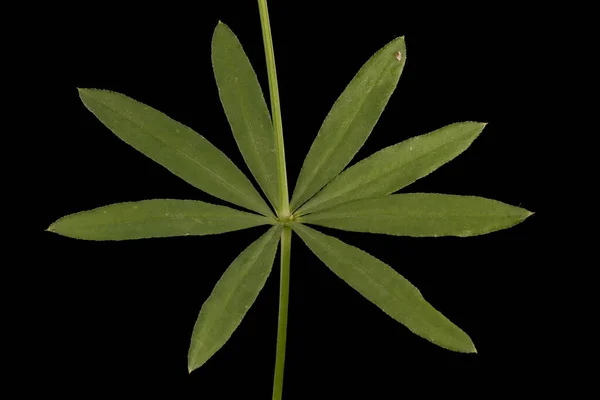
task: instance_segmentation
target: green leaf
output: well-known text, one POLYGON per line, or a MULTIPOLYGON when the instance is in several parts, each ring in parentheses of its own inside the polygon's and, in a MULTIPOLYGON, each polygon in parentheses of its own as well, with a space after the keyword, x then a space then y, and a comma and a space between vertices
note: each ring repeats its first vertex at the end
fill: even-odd
POLYGON ((301 238, 316 256, 339 277, 394 319, 403 324, 414 333, 428 340, 437 345, 450 350, 469 353, 476 352, 475 346, 467 334, 450 321, 425 300, 418 289, 388 265, 365 252, 343 242, 336 238, 324 234, 298 223, 293 223, 292 228, 301 238))
POLYGON ((424 193, 398 194, 378 198, 358 200, 337 206, 330 209, 305 216, 297 221, 350 231, 421 237, 456 236, 464 237, 485 234, 514 226, 533 214, 525 209, 506 204, 499 201, 480 197, 424 193))
POLYGON ((262 214, 272 216, 272 212, 248 179, 228 157, 203 137, 188 127, 172 119, 155 109, 119 93, 104 90, 90 89, 79 89, 81 99, 87 108, 105 125, 122 140, 192 185, 216 197, 262 214))
POLYGON ((215 205, 198 201, 187 200, 156 199, 134 202, 117 203, 69 215, 57 220, 47 230, 69 237, 88 240, 124 240, 148 238, 216 234, 243 229, 266 224, 272 224, 273 220, 267 217, 236 210, 228 207, 215 205))
POLYGON ((277 248, 282 225, 278 224, 270 229, 241 253, 231 264, 216 285, 211 294, 202 307, 193 330, 188 357, 188 367, 189 373, 200 367, 226 343, 240 323, 248 310, 252 305, 263 287, 271 271, 277 248))
POLYGON ((240 151, 247 165, 273 206, 277 208, 278 203, 279 183, 277 179, 277 162, 275 146, 275 136, 271 118, 259 83, 256 74, 237 37, 225 24, 219 22, 214 32, 212 42, 212 63, 221 101, 240 151))
POLYGON ((334 104, 311 147, 302 167, 292 198, 290 208, 294 210, 305 202, 345 168, 367 139, 383 111, 398 82, 406 60, 406 54, 404 38, 400 37, 387 44, 367 61, 334 104))
POLYGON ((417 136, 381 150, 353 165, 334 179, 324 188, 300 208, 295 214, 300 215, 322 210, 353 200, 383 196, 401 189, 432 172, 454 158, 467 149, 482 131, 486 124, 475 122, 462 122, 448 125, 442 128, 424 135, 417 136))

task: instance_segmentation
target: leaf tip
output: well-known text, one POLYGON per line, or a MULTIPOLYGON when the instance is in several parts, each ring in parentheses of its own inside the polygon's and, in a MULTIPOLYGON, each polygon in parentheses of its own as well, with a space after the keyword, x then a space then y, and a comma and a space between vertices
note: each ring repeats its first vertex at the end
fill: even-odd
POLYGON ((474 344, 472 342, 472 350, 469 352, 473 354, 478 354, 478 352, 474 344))
POLYGON ((81 100, 85 103, 89 98, 89 97, 93 95, 93 89, 87 88, 83 88, 77 87, 78 94, 81 100), (86 96, 87 98, 87 99, 85 98, 86 96))
POLYGON ((521 221, 523 221, 527 219, 535 214, 535 212, 529 210, 522 207, 521 208, 521 204, 517 205, 519 206, 516 206, 519 212, 522 219, 521 221))
POLYGON ((473 140, 481 134, 488 124, 488 122, 474 121, 464 121, 466 122, 459 123, 457 124, 462 124, 465 128, 464 134, 472 137, 474 139, 473 140))
POLYGON ((215 28, 215 32, 216 31, 223 29, 230 30, 229 26, 222 21, 220 20, 219 19, 215 28))
POLYGON ((220 20, 218 20, 218 22, 214 29, 212 39, 213 43, 212 48, 214 53, 215 44, 215 40, 217 40, 217 36, 218 37, 231 31, 231 29, 224 23, 220 20))
POLYGON ((405 35, 398 37, 392 42, 399 47, 397 51, 394 53, 395 57, 398 61, 402 61, 405 57, 406 50, 405 35))
POLYGON ((473 128, 473 130, 477 130, 477 134, 481 133, 486 127, 488 124, 488 122, 476 121, 467 121, 463 123, 465 126, 469 126, 473 128))
POLYGON ((478 354, 478 351, 473 341, 470 337, 467 336, 465 341, 461 344, 460 348, 455 349, 459 352, 467 354, 478 354))
POLYGON ((190 374, 199 367, 190 354, 188 357, 187 370, 188 368, 188 374, 190 374))
POLYGON ((52 224, 47 228, 44 230, 47 232, 52 232, 54 233, 55 231, 54 226, 55 228, 55 224, 54 223, 52 224))

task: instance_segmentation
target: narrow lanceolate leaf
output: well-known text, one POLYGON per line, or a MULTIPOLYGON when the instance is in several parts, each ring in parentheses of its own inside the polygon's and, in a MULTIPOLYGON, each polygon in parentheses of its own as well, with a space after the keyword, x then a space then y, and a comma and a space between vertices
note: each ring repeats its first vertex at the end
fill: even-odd
POLYGON ((424 193, 399 194, 370 199, 359 200, 337 206, 327 210, 302 217, 298 221, 334 228, 351 231, 377 233, 393 235, 421 237, 456 236, 463 237, 480 235, 512 227, 533 214, 527 210, 503 203, 499 201, 480 197, 424 193))
POLYGON ((193 330, 188 357, 188 368, 190 372, 201 366, 224 345, 241 322, 247 311, 251 307, 265 283, 271 271, 279 240, 281 225, 275 225, 241 253, 228 268, 216 285, 211 294, 202 307, 193 330))
POLYGON ((345 168, 367 139, 383 111, 398 82, 406 60, 405 40, 401 36, 387 44, 366 62, 332 107, 311 147, 302 167, 293 195, 290 207, 294 210, 305 202, 345 168))
POLYGON ((261 225, 272 224, 273 220, 267 217, 236 210, 228 207, 190 200, 155 199, 133 202, 117 203, 69 215, 62 218, 53 223, 47 230, 65 236, 80 239, 101 241, 106 240, 124 240, 163 237, 216 234, 248 228, 261 225))
POLYGON ((352 166, 335 178, 324 188, 306 203, 295 214, 301 215, 326 209, 349 201, 386 195, 401 189, 432 172, 465 151, 478 136, 487 124, 475 122, 462 122, 448 125, 430 133, 412 138, 379 151, 352 166))
POLYGON ((279 205, 278 197, 279 190, 277 176, 277 157, 275 147, 275 135, 270 115, 256 74, 237 37, 225 24, 219 22, 214 32, 212 42, 212 63, 221 101, 241 153, 250 170, 272 204, 279 205))
POLYGON ((249 180, 228 157, 203 137, 188 127, 174 120, 155 109, 119 93, 104 90, 90 89, 79 89, 80 97, 87 108, 105 125, 121 139, 151 159, 192 185, 214 196, 245 208, 267 215, 272 215, 271 211, 249 180))
POLYGON ((403 324, 414 333, 441 347, 458 352, 476 352, 474 345, 468 335, 444 316, 425 300, 418 289, 388 265, 365 252, 339 240, 298 223, 293 223, 293 229, 317 257, 339 277, 394 319, 403 324))

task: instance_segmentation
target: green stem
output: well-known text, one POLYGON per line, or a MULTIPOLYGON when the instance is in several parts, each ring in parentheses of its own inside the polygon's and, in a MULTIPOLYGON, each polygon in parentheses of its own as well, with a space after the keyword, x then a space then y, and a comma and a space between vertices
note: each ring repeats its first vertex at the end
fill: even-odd
MULTIPOLYGON (((278 213, 279 221, 284 222, 288 221, 290 214, 285 157, 281 111, 273 45, 268 9, 266 0, 258 0, 262 32, 265 52, 270 94, 271 106, 275 138, 278 171, 279 191, 279 202, 278 213)), ((286 345, 289 293, 291 238, 291 228, 285 225, 281 234, 280 292, 275 370, 273 388, 273 400, 282 400, 286 345)))
POLYGON ((279 217, 284 220, 288 218, 290 214, 285 156, 283 135, 282 118, 279 96, 279 93, 274 54, 270 23, 268 9, 266 0, 258 0, 262 32, 265 52, 270 94, 271 107, 274 129, 278 170, 279 192, 280 192, 279 217))
POLYGON ((290 266, 291 244, 291 228, 286 225, 283 229, 281 236, 280 291, 279 312, 275 369, 272 400, 281 400, 282 398, 284 371, 287 329, 289 294, 290 266))

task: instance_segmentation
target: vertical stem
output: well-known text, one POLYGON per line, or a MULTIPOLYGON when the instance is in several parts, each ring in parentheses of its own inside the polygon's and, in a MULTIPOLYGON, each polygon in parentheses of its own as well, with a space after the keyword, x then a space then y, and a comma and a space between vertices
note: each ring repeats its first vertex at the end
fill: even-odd
POLYGON ((290 263, 291 247, 291 228, 287 225, 283 227, 281 238, 280 289, 279 314, 277 339, 275 371, 273 389, 273 400, 282 400, 284 370, 287 330, 288 307, 289 299, 290 263))
MULTIPOLYGON (((278 217, 281 222, 287 221, 290 215, 287 179, 281 111, 273 45, 268 9, 266 0, 258 0, 261 24, 267 67, 272 115, 273 121, 278 169, 279 197, 278 217)), ((289 291, 291 242, 291 227, 284 225, 281 235, 280 291, 276 356, 273 390, 273 400, 282 400, 287 330, 289 291)))
POLYGON ((276 71, 274 52, 268 9, 266 0, 258 0, 262 32, 265 52, 270 94, 271 107, 274 129, 278 169, 278 176, 280 196, 279 213, 279 217, 287 219, 290 214, 285 156, 283 135, 282 120, 276 71))

